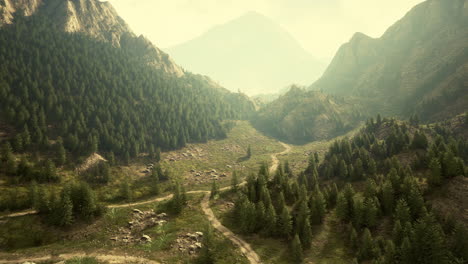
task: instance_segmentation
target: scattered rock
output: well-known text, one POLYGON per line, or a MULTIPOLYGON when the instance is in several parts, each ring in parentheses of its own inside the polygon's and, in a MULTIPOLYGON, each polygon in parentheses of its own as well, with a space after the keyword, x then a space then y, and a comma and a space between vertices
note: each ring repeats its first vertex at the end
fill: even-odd
POLYGON ((128 223, 128 227, 122 227, 118 229, 118 234, 109 239, 116 242, 131 243, 137 243, 142 242, 147 243, 152 241, 150 236, 140 234, 142 231, 157 225, 161 226, 168 222, 164 219, 168 216, 164 213, 158 214, 153 210, 146 211, 142 211, 138 209, 133 209, 133 218, 128 223))
POLYGON ((187 233, 184 235, 179 235, 174 246, 174 247, 179 249, 179 251, 184 251, 189 253, 190 254, 196 254, 202 247, 202 245, 201 240, 203 236, 203 232, 196 232, 194 233, 187 233))
POLYGON ((140 215, 144 213, 140 210, 138 209, 133 209, 133 212, 136 213, 140 214, 140 215))
POLYGON ((141 241, 145 243, 149 243, 153 241, 152 240, 151 237, 147 235, 143 235, 141 238, 141 241))

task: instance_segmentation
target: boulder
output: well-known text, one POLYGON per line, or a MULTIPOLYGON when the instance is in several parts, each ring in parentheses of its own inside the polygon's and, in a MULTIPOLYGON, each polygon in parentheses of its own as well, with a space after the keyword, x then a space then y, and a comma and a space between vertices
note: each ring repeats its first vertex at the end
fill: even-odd
POLYGON ((141 238, 141 241, 147 243, 151 242, 152 241, 151 237, 147 235, 143 235, 141 238))

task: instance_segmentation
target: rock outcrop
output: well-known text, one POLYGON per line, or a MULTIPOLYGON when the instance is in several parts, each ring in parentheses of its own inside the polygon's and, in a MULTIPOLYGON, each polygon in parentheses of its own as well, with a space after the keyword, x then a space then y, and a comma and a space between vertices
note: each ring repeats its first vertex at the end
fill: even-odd
POLYGON ((465 111, 468 104, 468 96, 466 92, 468 72, 468 18, 468 0, 429 0, 416 6, 401 19, 387 30, 381 38, 373 39, 360 33, 355 34, 351 40, 340 48, 324 75, 310 88, 339 95, 363 97, 371 100, 375 110, 385 114, 406 114, 418 112, 428 119, 439 119, 443 117, 442 112, 446 110, 429 110, 436 108, 445 109, 451 114, 465 111))
POLYGON ((136 36, 127 24, 117 13, 110 3, 96 0, 0 0, 0 26, 6 24, 11 24, 15 15, 18 11, 23 11, 26 16, 37 15, 47 16, 50 20, 65 32, 74 33, 82 33, 98 40, 108 42, 118 48, 126 49, 134 55, 139 57, 143 62, 167 73, 180 77, 184 75, 184 71, 176 64, 172 60, 168 55, 156 47, 148 40, 142 36, 136 36))

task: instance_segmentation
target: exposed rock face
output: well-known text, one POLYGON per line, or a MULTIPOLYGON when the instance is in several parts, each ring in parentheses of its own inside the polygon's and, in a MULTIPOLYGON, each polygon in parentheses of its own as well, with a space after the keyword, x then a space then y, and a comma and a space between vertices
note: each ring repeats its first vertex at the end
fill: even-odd
POLYGON ((101 2, 98 0, 0 0, 0 25, 12 23, 14 14, 20 10, 24 10, 24 15, 29 16, 35 14, 48 16, 50 19, 66 32, 73 33, 83 33, 98 40, 112 43, 113 46, 127 49, 140 58, 147 64, 179 77, 184 75, 183 70, 171 60, 169 56, 156 47, 149 41, 142 36, 137 37, 122 18, 118 14, 109 2, 101 2))
MULTIPOLYGON (((405 111, 413 112, 426 111, 423 105, 434 100, 443 108, 448 107, 452 113, 463 112, 468 104, 468 96, 466 92, 468 72, 468 18, 468 0, 429 0, 416 6, 403 18, 387 30, 381 38, 373 39, 360 33, 356 34, 350 41, 341 47, 330 65, 322 77, 312 85, 312 89, 321 89, 326 92, 342 95, 353 95, 375 99, 381 113, 392 114, 400 114, 405 111), (451 100, 440 99, 448 94, 451 100)), ((439 112, 427 114, 432 118, 442 117, 439 112)))
POLYGON ((35 13, 42 2, 42 0, 0 0, 0 26, 4 24, 9 24, 13 22, 13 18, 15 13, 20 10, 24 10, 24 15, 29 16, 35 13))

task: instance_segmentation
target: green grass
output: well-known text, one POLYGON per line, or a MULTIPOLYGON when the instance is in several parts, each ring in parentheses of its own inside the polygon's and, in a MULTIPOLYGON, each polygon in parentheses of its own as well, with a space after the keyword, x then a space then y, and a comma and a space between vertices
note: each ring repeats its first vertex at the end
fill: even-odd
POLYGON ((292 147, 291 151, 288 154, 277 156, 281 163, 283 163, 287 160, 290 164, 290 166, 294 173, 298 173, 302 171, 307 167, 310 153, 312 156, 316 151, 319 155, 319 158, 321 161, 328 150, 330 145, 337 140, 342 139, 346 137, 351 138, 362 128, 359 126, 353 130, 342 136, 338 137, 328 140, 316 141, 303 145, 291 145, 292 147))
MULTIPOLYGON (((194 144, 189 144, 186 148, 176 151, 167 152, 162 154, 162 160, 161 164, 163 168, 171 170, 172 174, 182 180, 188 185, 187 190, 194 189, 208 189, 211 185, 211 179, 201 182, 196 182, 194 177, 190 170, 203 171, 210 171, 214 169, 219 173, 227 173, 229 177, 233 169, 245 173, 256 172, 261 164, 265 162, 271 163, 271 154, 282 151, 283 147, 279 144, 277 140, 265 136, 252 127, 248 121, 237 121, 236 124, 228 134, 227 138, 222 140, 211 140, 206 143, 194 144), (252 151, 252 157, 247 160, 242 160, 245 155, 250 144, 252 151), (201 155, 195 155, 195 157, 185 157, 181 154, 189 152, 195 154, 199 150, 201 155), (174 161, 169 160, 170 157, 179 157, 179 159, 174 161), (231 168, 227 168, 228 164, 231 168)), ((221 187, 229 185, 230 181, 230 177, 220 178, 219 183, 221 187)))
MULTIPOLYGON (((312 247, 304 252, 305 263, 346 264, 352 262, 352 257, 345 244, 346 240, 345 235, 343 235, 342 228, 335 216, 334 212, 330 212, 327 216, 323 225, 317 226, 313 226, 313 236, 312 247)), ((252 246, 256 253, 260 256, 262 263, 269 264, 288 264, 293 263, 290 254, 289 242, 281 239, 265 237, 256 234, 250 235, 240 234, 236 220, 230 215, 230 211, 224 211, 220 205, 227 201, 233 201, 234 197, 232 193, 226 192, 220 195, 220 200, 211 202, 211 206, 215 214, 225 226, 241 236, 244 240, 252 246)))
MULTIPOLYGON (((165 208, 165 203, 148 204, 129 208, 121 208, 109 209, 104 216, 91 225, 79 224, 71 230, 65 230, 54 228, 41 224, 40 216, 31 216, 19 217, 4 223, 0 223, 0 234, 10 234, 6 236, 0 236, 1 241, 9 241, 11 247, 8 252, 0 253, 0 259, 8 258, 10 253, 25 256, 57 255, 72 252, 101 253, 105 254, 118 248, 119 254, 127 254, 131 256, 137 256, 166 263, 193 263, 196 257, 180 251, 174 245, 178 236, 199 231, 204 231, 208 221, 201 209, 200 204, 203 194, 188 195, 189 203, 180 215, 169 215, 165 225, 152 227, 141 232, 152 237, 152 242, 147 244, 136 244, 126 245, 122 243, 115 243, 110 240, 116 233, 119 227, 124 226, 130 221, 133 208, 144 210, 155 209, 158 213, 165 208), (39 244, 33 237, 41 238, 39 244), (72 234, 82 234, 78 236, 72 234)), ((215 232, 215 257, 218 263, 238 263, 243 264, 248 262, 237 247, 219 233, 215 232)), ((96 262, 85 262, 90 260, 80 259, 70 263, 98 263, 96 262)))
POLYGON ((99 264, 99 263, 96 258, 92 257, 85 257, 79 258, 78 257, 65 261, 65 264, 99 264))

